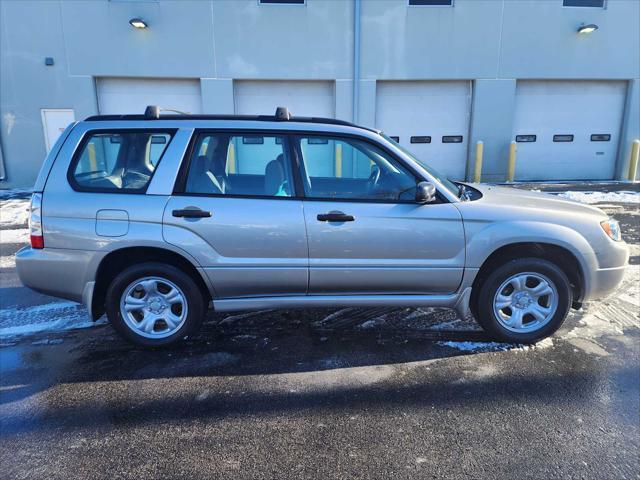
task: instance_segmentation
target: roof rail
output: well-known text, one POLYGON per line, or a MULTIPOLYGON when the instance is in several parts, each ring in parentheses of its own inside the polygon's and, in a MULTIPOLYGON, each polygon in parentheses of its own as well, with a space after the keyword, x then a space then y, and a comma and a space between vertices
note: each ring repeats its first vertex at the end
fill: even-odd
POLYGON ((160 114, 162 109, 158 106, 151 105, 146 107, 144 114, 119 114, 95 115, 87 117, 84 121, 113 121, 158 120, 234 120, 257 121, 289 121, 303 123, 325 124, 347 126, 359 128, 375 132, 379 132, 378 130, 354 124, 354 123, 332 118, 314 117, 300 117, 292 116, 287 107, 277 107, 275 115, 245 115, 215 114, 211 115, 205 114, 188 114, 184 113, 174 114, 160 114))

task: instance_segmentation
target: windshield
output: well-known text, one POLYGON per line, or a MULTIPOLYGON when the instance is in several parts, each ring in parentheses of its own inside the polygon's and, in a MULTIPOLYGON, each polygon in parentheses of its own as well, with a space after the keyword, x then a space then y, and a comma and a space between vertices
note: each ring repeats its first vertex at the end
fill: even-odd
POLYGON ((383 133, 380 134, 387 140, 393 143, 395 146, 412 159, 428 172, 431 176, 438 180, 450 193, 458 197, 460 194, 458 185, 452 181, 448 179, 428 165, 421 161, 416 158, 412 153, 402 146, 400 144, 383 133))

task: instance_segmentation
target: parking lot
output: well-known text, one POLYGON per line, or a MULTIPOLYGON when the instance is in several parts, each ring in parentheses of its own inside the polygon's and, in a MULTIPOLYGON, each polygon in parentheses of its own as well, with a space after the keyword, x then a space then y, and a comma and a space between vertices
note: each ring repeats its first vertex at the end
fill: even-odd
POLYGON ((0 201, 0 466, 4 478, 362 478, 639 478, 640 465, 640 189, 637 184, 613 187, 597 185, 523 185, 519 187, 541 189, 597 205, 619 221, 632 252, 625 280, 613 297, 572 312, 559 333, 533 347, 490 342, 471 318, 460 319, 448 309, 358 309, 250 312, 235 314, 210 313, 201 334, 177 347, 155 351, 138 350, 118 338, 104 319, 92 324, 81 306, 34 293, 19 284, 12 256, 28 238, 26 219, 27 195, 23 192, 4 193, 0 201))

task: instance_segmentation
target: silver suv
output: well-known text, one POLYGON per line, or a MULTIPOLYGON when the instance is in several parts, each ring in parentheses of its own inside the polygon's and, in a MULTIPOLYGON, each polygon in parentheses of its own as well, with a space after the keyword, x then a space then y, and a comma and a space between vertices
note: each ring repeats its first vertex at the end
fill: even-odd
POLYGON ((149 107, 144 115, 95 116, 69 126, 46 158, 34 189, 30 214, 31 246, 17 252, 17 267, 22 283, 38 291, 84 303, 95 320, 105 312, 113 326, 124 338, 143 346, 164 346, 196 333, 209 306, 218 311, 308 307, 437 306, 455 308, 462 317, 470 312, 493 338, 511 342, 534 342, 558 330, 570 308, 610 293, 622 279, 629 254, 617 224, 598 209, 543 194, 448 181, 381 132, 332 119, 291 117, 287 109, 279 108, 274 116, 211 116, 159 115, 158 107, 149 107))

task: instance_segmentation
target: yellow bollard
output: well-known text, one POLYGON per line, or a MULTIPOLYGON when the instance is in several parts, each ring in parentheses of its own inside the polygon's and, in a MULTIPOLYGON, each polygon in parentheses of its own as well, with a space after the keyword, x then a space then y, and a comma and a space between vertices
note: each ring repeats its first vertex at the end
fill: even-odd
POLYGON ((517 144, 515 141, 511 141, 510 145, 507 179, 508 182, 513 182, 515 175, 516 156, 517 150, 517 144))
POLYGON ((335 176, 339 178, 340 177, 342 177, 342 145, 338 143, 336 143, 335 148, 335 166, 334 164, 335 172, 335 176))
POLYGON ((637 174, 638 164, 640 153, 640 139, 637 139, 632 142, 632 146, 630 163, 629 167, 628 180, 634 182, 636 178, 637 174))
POLYGON ((236 172, 236 165, 235 150, 234 145, 235 144, 231 143, 229 144, 227 164, 228 174, 235 174, 236 172))
POLYGON ((89 143, 88 146, 88 153, 90 168, 90 172, 95 172, 98 170, 97 165, 96 151, 95 144, 93 143, 89 143))
POLYGON ((476 145, 476 156, 474 174, 473 181, 478 184, 481 180, 481 175, 483 159, 483 141, 478 141, 476 145))

